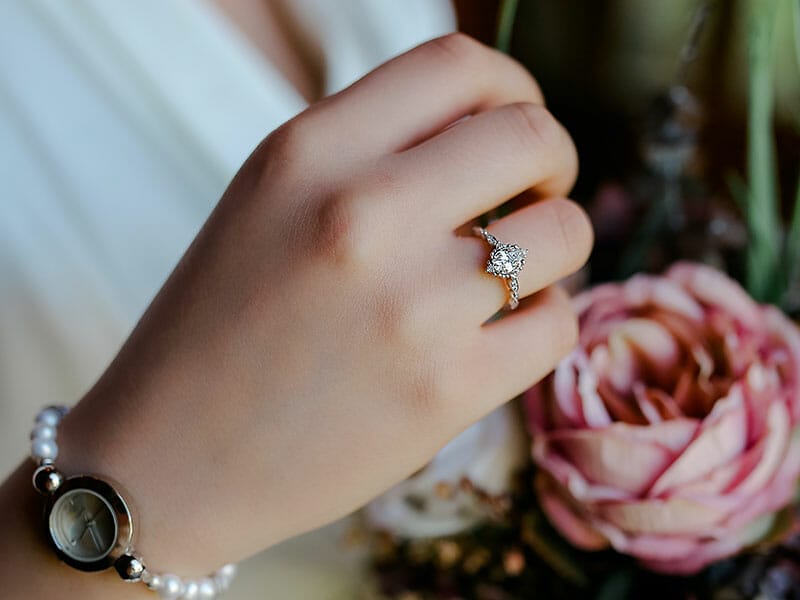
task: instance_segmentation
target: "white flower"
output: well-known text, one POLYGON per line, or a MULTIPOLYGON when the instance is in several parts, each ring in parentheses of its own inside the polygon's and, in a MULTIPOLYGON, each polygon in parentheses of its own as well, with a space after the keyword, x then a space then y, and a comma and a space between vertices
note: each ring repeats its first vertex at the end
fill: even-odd
POLYGON ((385 529, 399 536, 408 538, 435 537, 454 534, 474 526, 487 516, 486 508, 477 501, 474 495, 459 488, 461 480, 465 477, 476 487, 495 496, 511 490, 514 474, 526 461, 526 438, 518 412, 514 406, 508 404, 499 408, 463 432, 440 451, 428 465, 408 479, 398 484, 370 503, 365 509, 367 521, 377 528, 385 529), (454 492, 448 497, 436 492, 444 486, 454 492))

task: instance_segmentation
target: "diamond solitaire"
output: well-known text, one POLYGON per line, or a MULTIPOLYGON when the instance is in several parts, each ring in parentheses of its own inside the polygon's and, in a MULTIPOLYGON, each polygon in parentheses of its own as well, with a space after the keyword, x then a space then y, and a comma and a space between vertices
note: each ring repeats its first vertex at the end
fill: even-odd
POLYGON ((498 244, 491 252, 486 269, 488 273, 504 278, 509 278, 517 275, 522 269, 527 251, 516 245, 512 244, 498 244))
POLYGON ((495 237, 483 228, 476 227, 472 230, 477 236, 482 238, 493 247, 487 262, 486 272, 507 281, 509 292, 508 308, 513 310, 519 305, 519 287, 517 276, 523 268, 528 251, 515 244, 507 244, 499 242, 495 237))

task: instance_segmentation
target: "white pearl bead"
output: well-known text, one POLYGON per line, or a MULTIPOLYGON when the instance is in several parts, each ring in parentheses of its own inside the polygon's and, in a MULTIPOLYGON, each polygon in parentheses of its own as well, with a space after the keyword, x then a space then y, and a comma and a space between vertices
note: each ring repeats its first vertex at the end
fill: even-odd
POLYGON ((217 593, 217 589, 213 581, 209 578, 202 578, 198 583, 198 599, 207 600, 212 600, 216 597, 217 593))
POLYGON ((216 571, 213 576, 213 579, 217 587, 220 592, 228 590, 236 572, 236 566, 232 564, 227 564, 216 571))
POLYGON ((193 581, 189 581, 185 583, 183 594, 181 597, 184 600, 197 600, 199 597, 199 586, 197 582, 193 581))
POLYGON ((56 435, 56 427, 51 425, 43 424, 37 424, 34 428, 31 433, 31 440, 40 439, 47 440, 51 440, 55 439, 56 435))
POLYGON ((36 423, 48 425, 54 427, 58 425, 62 417, 61 412, 55 408, 49 407, 44 409, 36 416, 36 423))
POLYGON ((230 588, 231 580, 222 576, 216 574, 211 577, 219 593, 225 592, 230 588))
POLYGON ((174 600, 180 597, 183 591, 183 584, 181 580, 178 576, 171 574, 162 575, 162 587, 159 592, 161 597, 166 600, 174 600))
POLYGON ((221 567, 215 574, 226 577, 231 578, 235 576, 238 567, 234 564, 226 564, 221 567))
POLYGON ((152 575, 149 582, 146 584, 149 589, 155 591, 160 592, 163 587, 163 578, 159 575, 152 575))
POLYGON ((31 455, 38 460, 46 459, 55 460, 58 454, 58 447, 56 441, 36 438, 31 445, 31 455))

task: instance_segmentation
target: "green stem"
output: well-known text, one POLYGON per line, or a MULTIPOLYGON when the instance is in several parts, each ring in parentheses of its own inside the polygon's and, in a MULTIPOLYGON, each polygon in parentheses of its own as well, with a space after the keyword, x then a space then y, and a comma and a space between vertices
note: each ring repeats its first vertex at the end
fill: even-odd
POLYGON ((794 24, 794 42, 797 65, 800 68, 800 0, 794 0, 793 20, 794 24))
POLYGON ((787 235, 785 254, 785 260, 787 276, 787 283, 791 289, 797 289, 800 285, 800 177, 799 175, 797 185, 793 211, 787 235))
POLYGON ((751 236, 747 259, 747 284, 750 292, 757 299, 764 301, 775 300, 780 254, 780 223, 772 126, 774 97, 772 81, 772 64, 774 29, 776 12, 780 0, 751 0, 749 52, 748 168, 749 199, 746 214, 751 236))
MULTIPOLYGON (((800 175, 799 173, 792 216, 787 234, 785 257, 787 280, 790 289, 795 290, 800 289, 800 175)), ((797 65, 800 69, 800 0, 795 0, 793 13, 794 19, 794 37, 797 65)))
POLYGON ((495 48, 507 54, 509 53, 514 25, 518 4, 518 0, 501 0, 498 12, 495 48))

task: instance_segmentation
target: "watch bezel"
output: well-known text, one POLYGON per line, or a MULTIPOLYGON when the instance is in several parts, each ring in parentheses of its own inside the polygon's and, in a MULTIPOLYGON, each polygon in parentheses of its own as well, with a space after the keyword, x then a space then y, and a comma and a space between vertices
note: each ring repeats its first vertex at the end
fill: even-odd
POLYGON ((45 508, 44 519, 44 524, 49 542, 61 561, 78 570, 90 572, 105 570, 111 567, 121 555, 126 553, 132 546, 134 529, 132 513, 127 503, 115 485, 103 479, 90 475, 79 475, 67 478, 54 494, 49 498, 45 508), (61 549, 49 521, 57 499, 74 490, 87 490, 96 494, 106 501, 111 508, 117 521, 117 536, 111 551, 101 558, 93 561, 81 561, 70 556, 61 549))

